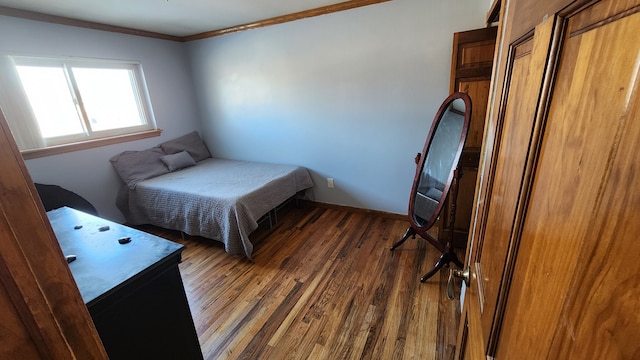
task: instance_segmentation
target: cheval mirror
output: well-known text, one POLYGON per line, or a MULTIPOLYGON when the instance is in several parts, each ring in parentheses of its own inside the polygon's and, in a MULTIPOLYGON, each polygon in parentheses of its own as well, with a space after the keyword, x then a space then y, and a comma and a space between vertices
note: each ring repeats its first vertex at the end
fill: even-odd
POLYGON ((441 256, 432 269, 420 279, 424 282, 439 271, 443 267, 448 267, 451 261, 459 267, 463 266, 453 249, 453 231, 449 232, 451 236, 443 242, 435 238, 427 232, 435 223, 444 204, 447 195, 451 196, 451 213, 449 217, 450 226, 452 230, 455 219, 455 210, 458 182, 462 174, 458 166, 459 159, 466 139, 471 115, 471 99, 466 93, 455 92, 445 99, 435 116, 426 140, 422 154, 418 153, 415 159, 417 166, 409 201, 408 216, 410 225, 401 239, 391 246, 392 251, 405 242, 410 237, 415 238, 416 234, 425 239, 441 252, 441 256))

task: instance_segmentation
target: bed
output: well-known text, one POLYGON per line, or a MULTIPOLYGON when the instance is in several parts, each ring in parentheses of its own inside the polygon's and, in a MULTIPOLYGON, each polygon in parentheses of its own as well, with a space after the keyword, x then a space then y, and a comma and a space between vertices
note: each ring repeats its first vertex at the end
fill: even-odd
POLYGON ((196 132, 141 152, 124 152, 110 159, 123 181, 116 203, 130 225, 149 224, 169 229, 178 230, 190 235, 201 236, 222 242, 227 253, 244 255, 252 260, 253 246, 248 236, 258 227, 259 220, 283 203, 313 186, 308 170, 300 166, 212 158, 196 132))

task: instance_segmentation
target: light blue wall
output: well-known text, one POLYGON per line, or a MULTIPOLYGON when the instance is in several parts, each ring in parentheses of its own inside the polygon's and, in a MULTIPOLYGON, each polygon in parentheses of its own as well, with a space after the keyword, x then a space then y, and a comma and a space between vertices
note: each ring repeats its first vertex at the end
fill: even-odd
POLYGON ((200 130, 214 155, 222 157, 303 165, 311 170, 316 184, 315 197, 318 201, 405 214, 414 170, 413 158, 421 149, 435 111, 448 93, 452 32, 482 27, 487 6, 481 0, 395 0, 390 2, 184 44, 180 43, 0 16, 0 52, 27 55, 56 55, 135 60, 142 62, 157 123, 164 133, 159 137, 25 161, 34 181, 61 185, 82 195, 97 207, 101 215, 115 221, 124 221, 123 216, 115 206, 115 198, 120 181, 107 159, 124 150, 144 149, 193 130, 200 130), (326 177, 334 177, 336 188, 326 188, 326 177))
POLYGON ((72 56, 132 60, 141 62, 147 83, 157 124, 163 131, 162 136, 158 137, 30 160, 26 164, 32 178, 36 182, 60 185, 82 195, 95 205, 101 216, 120 222, 125 219, 115 205, 115 199, 120 181, 107 159, 122 151, 144 149, 194 130, 200 130, 200 124, 184 44, 174 42, 59 25, 0 16, 0 51, 7 54, 72 56))
POLYGON ((406 214, 409 194, 415 170, 414 155, 421 150, 435 112, 448 93, 453 32, 483 27, 487 8, 486 1, 468 0, 397 0, 384 3, 279 25, 192 42, 187 46, 203 121, 203 136, 214 155, 227 158, 298 164, 310 168, 316 185, 315 196, 317 201, 402 214, 406 214), (335 178, 335 189, 327 188, 327 177, 335 178))

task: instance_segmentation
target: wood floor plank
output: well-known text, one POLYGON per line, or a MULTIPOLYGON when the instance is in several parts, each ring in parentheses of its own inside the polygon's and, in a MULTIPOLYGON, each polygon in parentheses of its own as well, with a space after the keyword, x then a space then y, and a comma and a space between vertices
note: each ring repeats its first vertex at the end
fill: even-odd
POLYGON ((393 252, 388 249, 406 231, 407 222, 380 215, 333 207, 307 205, 302 208, 288 207, 279 212, 277 225, 271 229, 264 228, 264 224, 250 236, 255 245, 253 262, 241 257, 226 254, 222 245, 209 239, 182 235, 178 232, 147 226, 142 229, 186 245, 180 269, 204 356, 208 359, 450 359, 454 353, 460 302, 446 300, 444 289, 446 282, 445 270, 422 285, 418 279, 436 262, 439 255, 436 250, 423 239, 411 239, 393 252))

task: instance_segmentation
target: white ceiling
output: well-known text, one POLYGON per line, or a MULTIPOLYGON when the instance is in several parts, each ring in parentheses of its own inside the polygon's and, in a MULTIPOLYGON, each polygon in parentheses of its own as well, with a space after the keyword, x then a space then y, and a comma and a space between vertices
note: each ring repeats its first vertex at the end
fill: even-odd
POLYGON ((93 22, 182 37, 254 22, 278 16, 285 15, 343 2, 346 0, 0 0, 0 6, 93 22))

